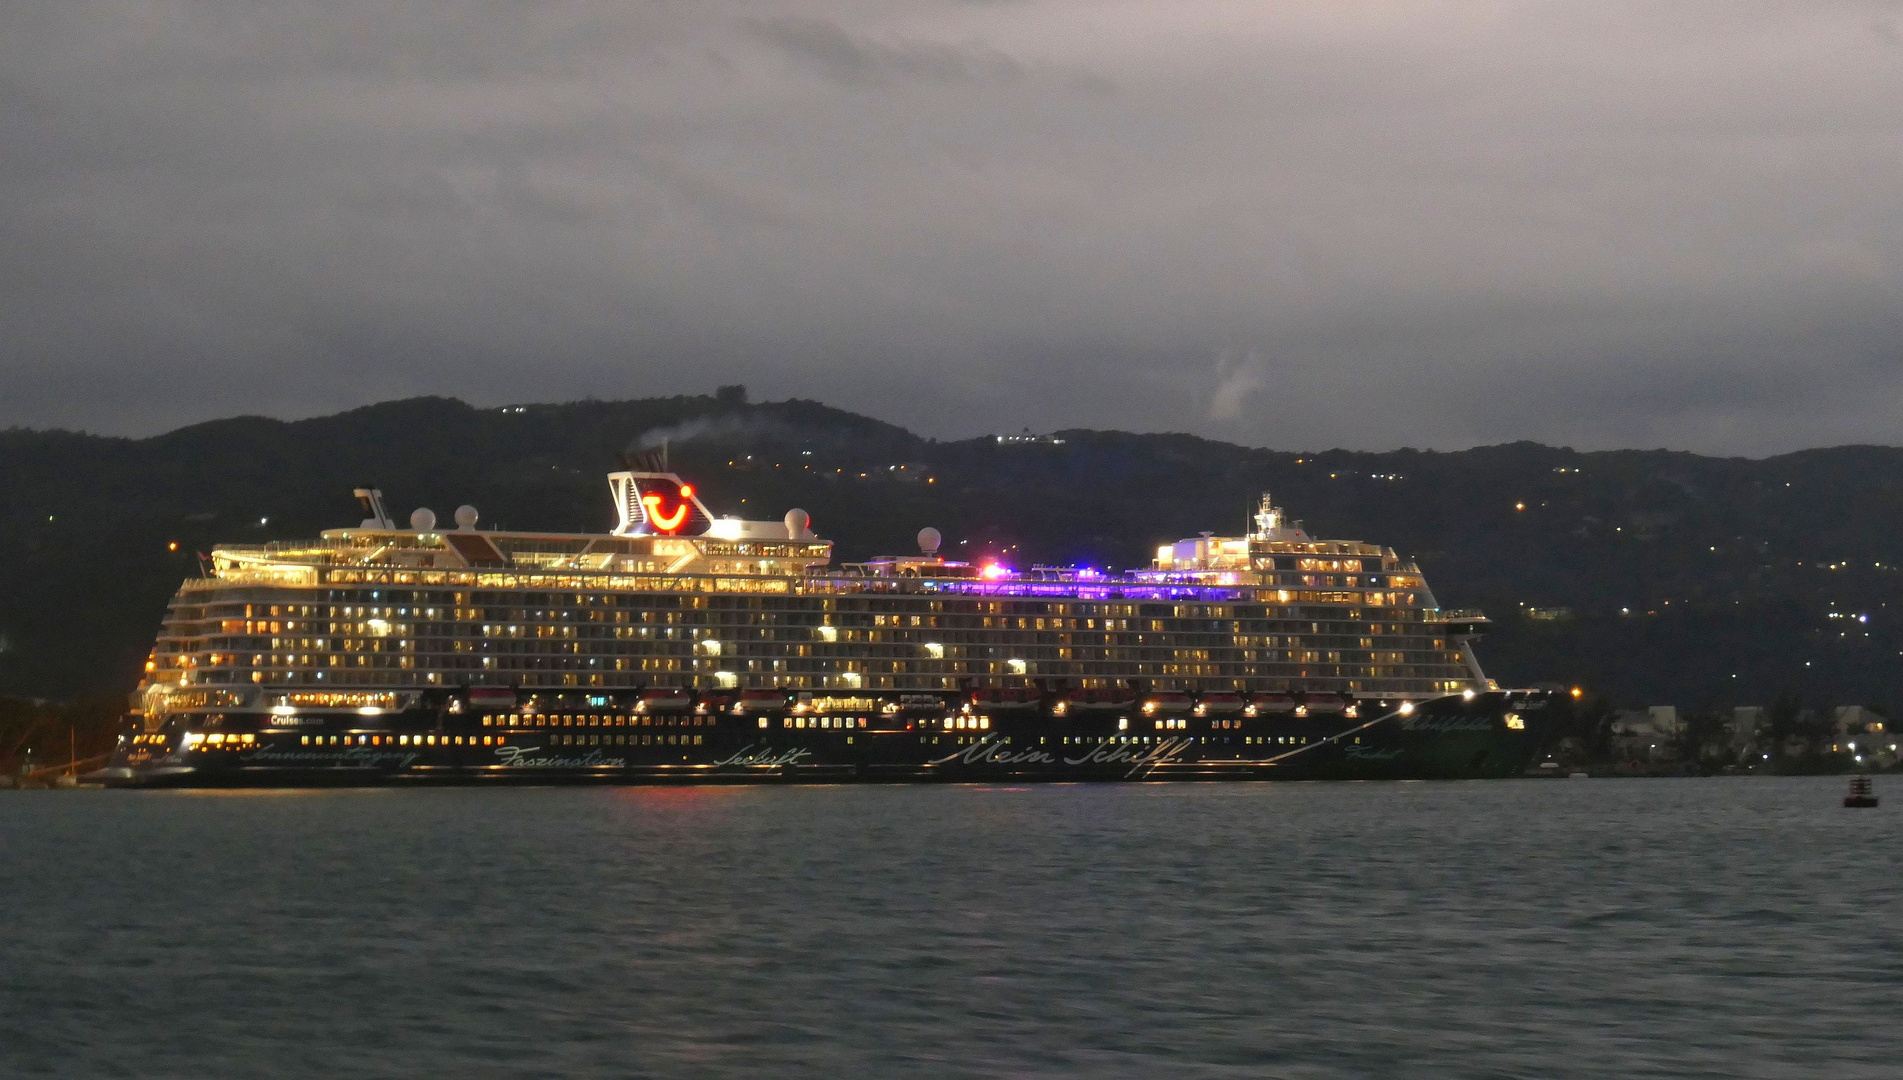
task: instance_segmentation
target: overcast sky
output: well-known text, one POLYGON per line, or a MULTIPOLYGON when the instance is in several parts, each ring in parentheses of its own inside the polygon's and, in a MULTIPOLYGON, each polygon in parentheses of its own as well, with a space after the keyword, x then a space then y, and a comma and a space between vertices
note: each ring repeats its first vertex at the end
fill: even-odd
POLYGON ((1456 447, 1526 438, 1587 448, 1658 446, 1755 455, 1814 445, 1903 439, 1903 5, 1823 2, 1061 2, 145 3, 61 1, 6 6, 0 52, 0 424, 142 434, 247 411, 293 418, 418 393, 454 395, 481 404, 697 392, 744 381, 756 398, 813 397, 941 436, 1079 426, 1188 431, 1282 449, 1456 447))

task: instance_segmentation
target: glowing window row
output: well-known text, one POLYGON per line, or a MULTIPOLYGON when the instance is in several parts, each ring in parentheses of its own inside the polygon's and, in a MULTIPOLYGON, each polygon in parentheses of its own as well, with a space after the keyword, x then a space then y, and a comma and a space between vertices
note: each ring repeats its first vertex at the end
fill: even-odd
POLYGON ((506 745, 506 737, 485 735, 481 736, 441 735, 302 735, 300 745, 311 746, 495 746, 506 745))
MULTIPOLYGON (((1137 736, 1119 735, 1117 736, 1067 736, 1062 740, 1065 745, 1094 745, 1106 743, 1127 743, 1134 739, 1140 742, 1150 742, 1155 740, 1148 736, 1137 736)), ((1244 737, 1243 743, 1247 745, 1306 745, 1310 740, 1306 737, 1287 736, 1273 737, 1264 736, 1258 737, 1244 737)), ((1205 736, 1198 739, 1199 742, 1208 742, 1212 737, 1205 736)))
POLYGON ((551 745, 571 746, 702 745, 705 736, 698 734, 629 734, 623 733, 607 734, 558 733, 551 736, 551 745))
MULTIPOLYGON (((867 727, 869 719, 865 718, 819 716, 821 717, 790 716, 781 718, 781 726, 785 728, 842 729, 867 727)), ((758 727, 767 728, 770 722, 768 717, 760 717, 758 727)))
POLYGON ((562 727, 687 726, 713 725, 716 721, 711 717, 681 715, 675 716, 572 714, 525 714, 521 715, 495 716, 483 715, 482 726, 541 727, 562 727))
POLYGON ((188 733, 182 738, 183 746, 188 749, 204 746, 222 749, 236 749, 254 744, 257 737, 251 733, 233 733, 228 735, 224 733, 188 733))

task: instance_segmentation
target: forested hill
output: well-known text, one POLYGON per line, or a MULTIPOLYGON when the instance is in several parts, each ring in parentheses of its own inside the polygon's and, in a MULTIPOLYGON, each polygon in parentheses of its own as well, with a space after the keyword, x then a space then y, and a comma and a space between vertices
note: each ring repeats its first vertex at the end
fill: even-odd
POLYGON ((127 688, 135 678, 168 597, 214 543, 304 537, 358 520, 351 487, 380 485, 396 518, 428 505, 444 520, 459 503, 474 503, 492 527, 604 530, 613 520, 604 479, 622 453, 667 441, 674 468, 698 482, 714 510, 775 518, 800 505, 845 558, 909 551, 920 526, 938 526, 951 553, 1001 555, 1009 562, 1143 566, 1156 544, 1208 530, 1235 534, 1264 489, 1318 535, 1376 541, 1418 558, 1443 605, 1485 607, 1496 624, 1480 655, 1501 683, 1585 682, 1629 704, 1763 702, 1787 690, 1825 701, 1886 705, 1896 699, 1903 654, 1903 449, 1850 446, 1748 461, 1660 451, 1582 453, 1524 443, 1453 452, 1303 453, 1252 449, 1186 436, 1073 431, 1034 441, 928 441, 894 426, 806 401, 753 404, 734 387, 717 396, 478 409, 450 399, 411 399, 294 423, 244 416, 138 440, 19 430, 0 434, 0 692, 52 697, 127 688))

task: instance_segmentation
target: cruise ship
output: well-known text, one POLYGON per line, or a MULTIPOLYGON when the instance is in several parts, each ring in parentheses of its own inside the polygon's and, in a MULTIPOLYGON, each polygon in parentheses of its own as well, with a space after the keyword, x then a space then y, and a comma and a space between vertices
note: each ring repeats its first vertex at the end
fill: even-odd
POLYGON ((459 507, 448 527, 420 508, 399 528, 376 489, 358 489, 364 520, 309 541, 216 547, 201 578, 185 581, 169 605, 114 756, 92 779, 118 785, 293 785, 393 783, 1128 780, 1448 778, 1517 775, 1532 756, 1546 691, 1502 689, 1485 676, 1472 646, 1488 625, 1479 612, 1441 609, 1416 564, 1375 543, 1313 538, 1264 495, 1244 536, 1204 534, 1160 546, 1150 567, 1122 572, 946 559, 936 529, 920 530, 917 553, 838 564, 803 510, 767 522, 714 514, 688 480, 655 462, 607 476, 617 524, 604 534, 485 530, 475 507, 459 507))

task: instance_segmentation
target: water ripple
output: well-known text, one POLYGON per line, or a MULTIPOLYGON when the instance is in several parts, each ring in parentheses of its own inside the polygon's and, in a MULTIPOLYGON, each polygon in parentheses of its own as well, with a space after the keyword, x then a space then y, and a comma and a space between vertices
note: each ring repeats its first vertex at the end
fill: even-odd
POLYGON ((0 813, 0 875, 9 915, 1 926, 0 1073, 10 1076, 605 1076, 1260 1077, 1889 1077, 1903 1052, 1893 1017, 1903 998, 1893 811, 1843 812, 1836 780, 1732 780, 1449 783, 317 792, 276 799, 128 792, 15 794, 0 813))

